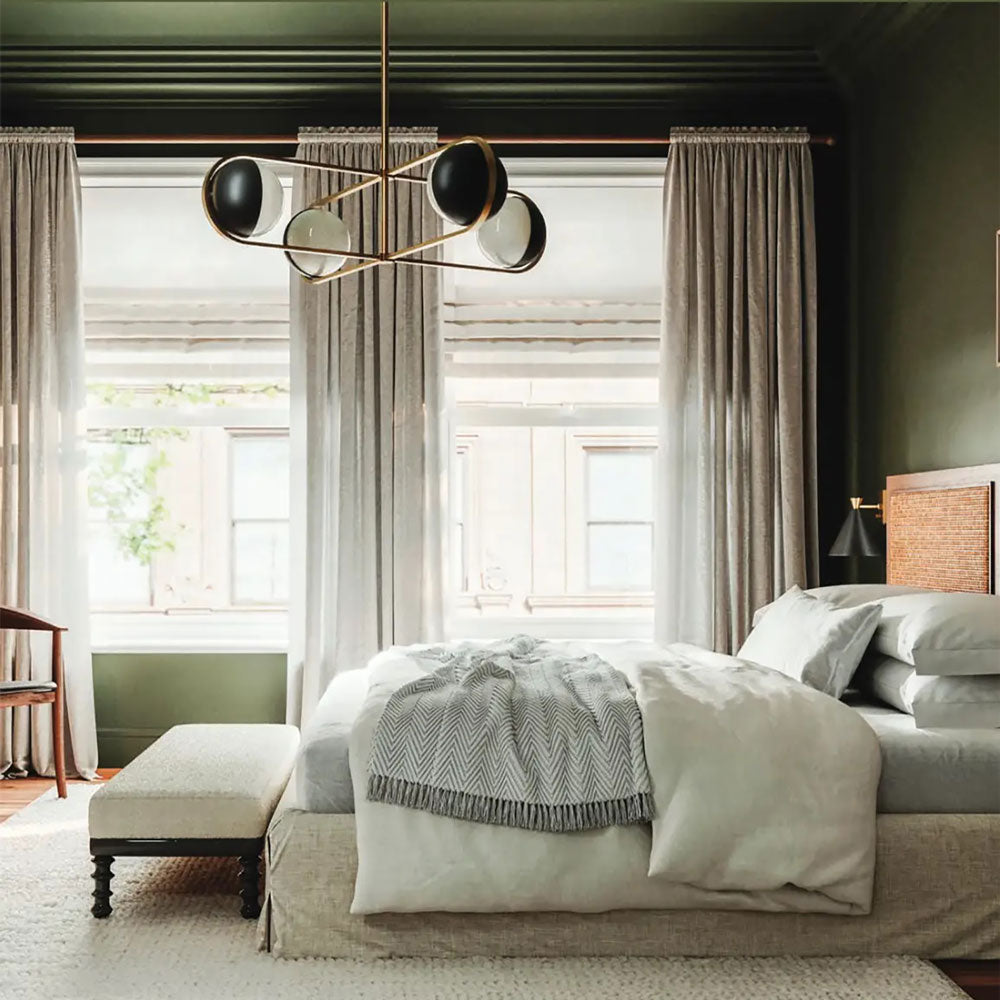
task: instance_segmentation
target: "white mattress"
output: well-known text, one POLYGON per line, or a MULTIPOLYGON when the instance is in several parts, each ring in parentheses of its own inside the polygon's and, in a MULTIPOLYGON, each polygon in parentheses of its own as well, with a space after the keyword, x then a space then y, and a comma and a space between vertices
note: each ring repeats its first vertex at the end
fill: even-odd
MULTIPOLYGON (((882 771, 878 792, 879 813, 1000 813, 1000 730, 917 729, 913 717, 889 707, 856 698, 850 701, 875 730, 882 752, 882 771)), ((348 758, 349 734, 367 693, 368 671, 361 669, 338 675, 331 683, 303 734, 296 771, 296 803, 298 808, 317 813, 354 813, 354 798, 348 758)))

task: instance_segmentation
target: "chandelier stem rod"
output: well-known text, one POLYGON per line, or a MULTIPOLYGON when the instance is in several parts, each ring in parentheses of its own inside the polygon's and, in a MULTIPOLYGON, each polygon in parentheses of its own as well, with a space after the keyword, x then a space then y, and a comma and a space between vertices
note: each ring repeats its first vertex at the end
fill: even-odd
POLYGON ((389 253, 388 240, 389 168, 388 154, 389 150, 388 86, 388 68, 389 50, 388 46, 389 16, 388 0, 382 0, 381 9, 381 141, 380 146, 381 168, 381 182, 379 187, 380 199, 380 255, 385 256, 389 253))

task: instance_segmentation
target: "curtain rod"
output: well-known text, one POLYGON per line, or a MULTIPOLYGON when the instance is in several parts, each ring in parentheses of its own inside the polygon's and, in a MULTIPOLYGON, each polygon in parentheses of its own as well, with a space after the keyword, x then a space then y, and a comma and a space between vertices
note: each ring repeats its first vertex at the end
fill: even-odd
MULTIPOLYGON (((165 135, 96 135, 77 135, 75 139, 76 144, 126 145, 298 145, 298 137, 294 135, 165 135)), ((586 136, 529 136, 503 135, 487 138, 490 143, 498 145, 667 145, 672 140, 668 137, 586 136)), ((809 138, 810 144, 831 147, 837 143, 833 135, 816 135, 809 138)), ((439 136, 439 144, 447 144, 460 136, 439 136)))

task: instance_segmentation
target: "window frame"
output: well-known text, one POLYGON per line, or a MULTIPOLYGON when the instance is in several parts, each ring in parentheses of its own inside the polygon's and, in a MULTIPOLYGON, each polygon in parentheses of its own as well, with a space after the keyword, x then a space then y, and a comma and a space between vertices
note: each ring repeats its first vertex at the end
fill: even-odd
MULTIPOLYGON (((479 434, 458 431, 453 437, 453 446, 449 450, 451 465, 449 472, 449 514, 448 521, 451 532, 458 523, 462 525, 462 545, 461 560, 463 581, 461 587, 456 588, 451 580, 450 587, 455 600, 461 601, 478 592, 472 581, 481 580, 478 531, 473 530, 478 525, 479 503, 478 491, 475 487, 476 477, 476 463, 479 434), (453 478, 457 456, 461 456, 464 464, 461 488, 462 519, 458 520, 453 515, 452 507, 455 495, 453 478)), ((451 557, 452 537, 449 533, 449 554, 451 557)), ((452 567, 449 562, 449 580, 452 567)))

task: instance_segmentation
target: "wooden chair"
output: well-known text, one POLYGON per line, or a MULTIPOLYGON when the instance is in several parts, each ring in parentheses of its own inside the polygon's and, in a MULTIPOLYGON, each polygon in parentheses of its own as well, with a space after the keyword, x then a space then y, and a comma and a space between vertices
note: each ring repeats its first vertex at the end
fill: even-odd
POLYGON ((64 701, 62 647, 62 634, 66 629, 23 610, 0 606, 0 630, 48 631, 52 633, 52 681, 0 681, 0 709, 25 705, 52 704, 53 749, 57 790, 60 798, 67 797, 64 756, 64 701))

